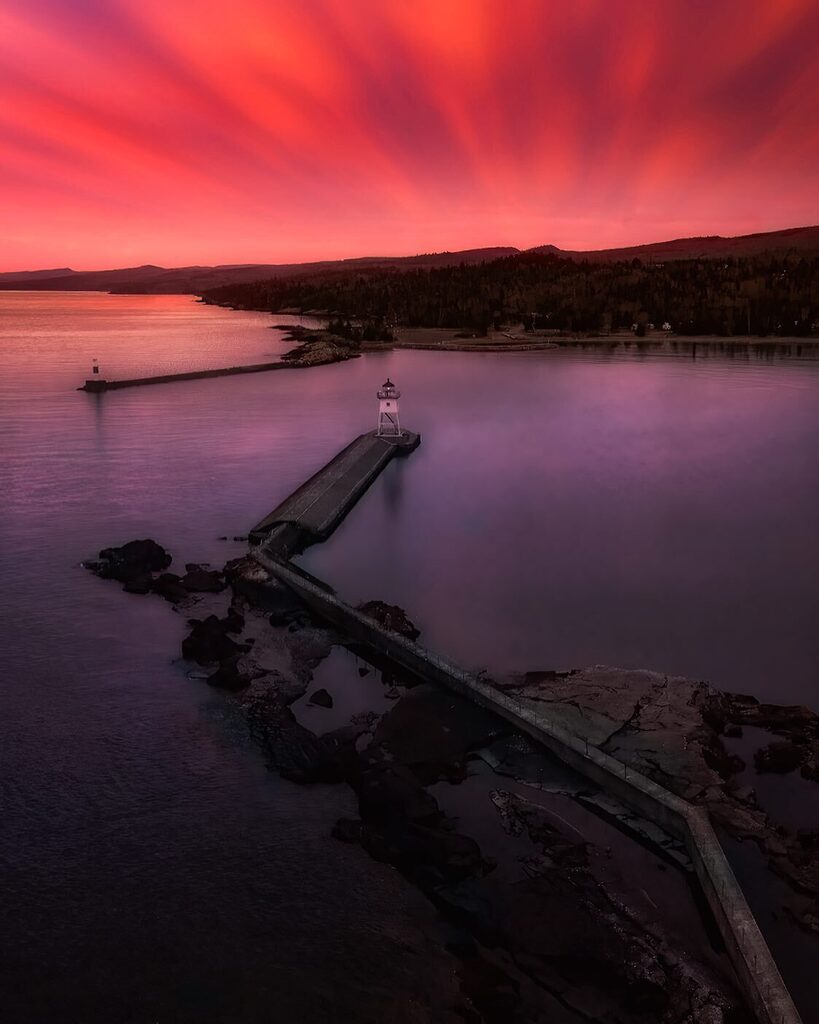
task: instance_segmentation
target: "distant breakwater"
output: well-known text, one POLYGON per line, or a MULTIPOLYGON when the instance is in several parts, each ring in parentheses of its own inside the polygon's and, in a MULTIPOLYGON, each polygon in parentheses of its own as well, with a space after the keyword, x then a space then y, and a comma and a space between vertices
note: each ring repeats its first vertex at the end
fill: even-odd
POLYGON ((99 380, 89 379, 77 390, 96 393, 132 387, 168 383, 178 381, 202 379, 286 369, 299 368, 299 363, 273 362, 185 372, 119 380, 99 380))

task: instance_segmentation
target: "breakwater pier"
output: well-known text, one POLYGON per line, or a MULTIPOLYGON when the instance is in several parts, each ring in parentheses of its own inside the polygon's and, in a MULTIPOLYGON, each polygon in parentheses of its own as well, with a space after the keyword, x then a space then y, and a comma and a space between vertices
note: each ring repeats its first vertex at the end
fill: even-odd
POLYGON ((77 390, 93 393, 98 393, 135 387, 236 375, 300 368, 298 364, 284 362, 278 361, 220 368, 182 372, 119 380, 109 380, 96 376, 86 380, 77 390))
POLYGON ((384 436, 374 432, 365 433, 356 438, 272 511, 253 527, 249 535, 251 542, 261 545, 267 554, 277 556, 291 554, 329 536, 371 484, 394 457, 408 454, 420 445, 420 435, 404 430, 400 434, 384 436))

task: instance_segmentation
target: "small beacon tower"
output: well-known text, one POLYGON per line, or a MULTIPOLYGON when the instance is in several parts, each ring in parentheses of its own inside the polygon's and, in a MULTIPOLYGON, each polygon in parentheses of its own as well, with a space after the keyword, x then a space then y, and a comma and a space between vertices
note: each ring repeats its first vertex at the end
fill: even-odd
POLYGON ((107 383, 101 376, 98 360, 95 357, 92 361, 92 374, 91 378, 87 379, 84 386, 84 390, 89 391, 102 391, 106 389, 107 383))
POLYGON ((377 393, 379 404, 378 422, 376 434, 380 437, 402 437, 398 415, 400 392, 388 377, 377 393))

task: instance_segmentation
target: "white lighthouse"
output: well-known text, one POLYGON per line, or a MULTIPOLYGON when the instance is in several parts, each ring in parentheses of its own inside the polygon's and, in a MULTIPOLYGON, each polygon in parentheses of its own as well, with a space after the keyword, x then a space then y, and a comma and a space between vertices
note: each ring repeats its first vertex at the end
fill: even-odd
POLYGON ((399 407, 400 392, 388 377, 385 382, 378 391, 379 407, 377 431, 377 436, 386 437, 401 437, 402 433, 400 427, 398 411, 399 407))

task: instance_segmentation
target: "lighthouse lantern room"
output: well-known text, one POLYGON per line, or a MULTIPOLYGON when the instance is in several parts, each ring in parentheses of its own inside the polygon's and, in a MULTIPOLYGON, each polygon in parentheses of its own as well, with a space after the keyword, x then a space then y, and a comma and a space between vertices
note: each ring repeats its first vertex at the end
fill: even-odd
POLYGON ((378 391, 379 407, 377 431, 377 436, 388 437, 402 437, 402 432, 400 426, 398 413, 399 407, 400 391, 388 377, 385 382, 378 391))

